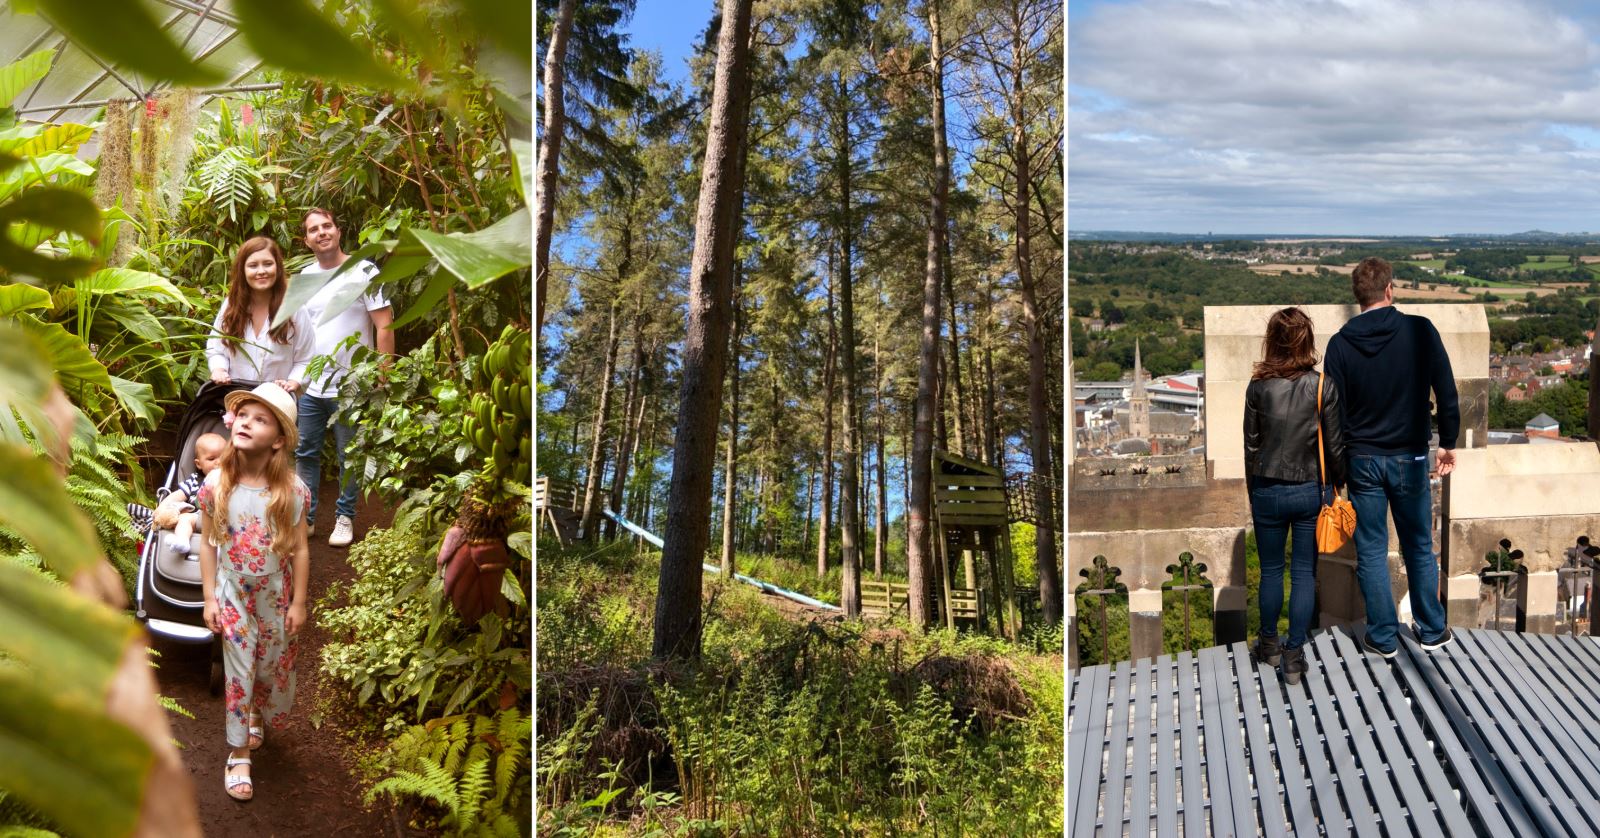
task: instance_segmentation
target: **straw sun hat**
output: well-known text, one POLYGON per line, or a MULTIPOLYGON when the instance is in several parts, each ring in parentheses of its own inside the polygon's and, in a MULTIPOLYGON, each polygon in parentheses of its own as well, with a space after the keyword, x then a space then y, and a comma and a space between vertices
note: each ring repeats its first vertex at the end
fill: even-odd
POLYGON ((273 412, 277 419, 283 432, 287 438, 287 447, 291 452, 298 446, 298 434, 296 422, 298 410, 294 398, 277 384, 268 381, 249 391, 239 390, 228 393, 224 400, 225 409, 231 413, 237 413, 239 406, 246 401, 259 402, 273 412))

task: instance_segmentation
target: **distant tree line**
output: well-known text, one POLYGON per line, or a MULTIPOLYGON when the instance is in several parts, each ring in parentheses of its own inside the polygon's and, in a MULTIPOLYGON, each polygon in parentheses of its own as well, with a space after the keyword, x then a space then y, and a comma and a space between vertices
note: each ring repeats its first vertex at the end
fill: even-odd
POLYGON ((1521 430, 1529 420, 1541 413, 1545 413, 1560 423, 1560 432, 1564 437, 1584 433, 1586 426, 1588 395, 1588 382, 1580 378, 1572 378, 1559 384, 1544 388, 1523 401, 1511 401, 1502 393, 1491 393, 1489 405, 1488 427, 1494 429, 1521 430))

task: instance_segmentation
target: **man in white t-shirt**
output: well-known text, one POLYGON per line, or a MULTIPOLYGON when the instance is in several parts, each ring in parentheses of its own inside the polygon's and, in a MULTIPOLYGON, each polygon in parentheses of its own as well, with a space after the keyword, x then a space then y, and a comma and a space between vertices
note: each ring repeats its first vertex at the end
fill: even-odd
MULTIPOLYGON (((307 517, 309 531, 314 533, 320 481, 323 443, 329 421, 338 408, 338 385, 350 367, 354 350, 352 346, 336 352, 336 348, 353 334, 358 334, 362 345, 389 356, 394 352, 394 335, 388 328, 394 319, 390 304, 375 286, 352 301, 339 315, 315 328, 315 356, 331 356, 320 376, 307 382, 305 392, 299 397, 297 472, 310 490, 311 497, 307 517)), ((353 518, 360 489, 356 475, 347 470, 345 451, 354 434, 354 428, 343 422, 335 422, 334 432, 339 464, 341 491, 337 501, 335 525, 327 542, 332 546, 348 546, 353 538, 353 518)), ((351 258, 341 250, 341 234, 331 213, 315 207, 304 216, 305 242, 317 257, 317 262, 300 275, 331 272, 351 258)), ((315 293, 304 307, 312 324, 320 323, 330 302, 353 283, 365 283, 378 273, 378 268, 364 260, 315 293)))

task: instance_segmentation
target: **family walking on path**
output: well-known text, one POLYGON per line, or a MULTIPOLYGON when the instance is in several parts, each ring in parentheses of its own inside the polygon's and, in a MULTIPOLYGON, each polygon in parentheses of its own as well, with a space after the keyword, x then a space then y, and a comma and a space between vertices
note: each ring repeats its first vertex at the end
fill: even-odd
POLYGON ((1437 559, 1432 543, 1429 455, 1432 433, 1430 400, 1437 405, 1439 475, 1452 472, 1461 419, 1452 369, 1436 327, 1426 318, 1395 309, 1391 265, 1379 258, 1367 258, 1354 269, 1351 288, 1362 310, 1329 339, 1321 372, 1316 372, 1315 334, 1311 319, 1297 307, 1279 310, 1269 320, 1263 352, 1247 388, 1243 429, 1248 491, 1261 564, 1259 660, 1278 667, 1286 681, 1296 685, 1308 668, 1303 649, 1313 620, 1318 518, 1343 487, 1353 508, 1358 582, 1366 608, 1365 650, 1389 660, 1396 656, 1399 630, 1388 563, 1388 516, 1392 514, 1405 565, 1415 623, 1411 629, 1424 650, 1435 650, 1452 640, 1440 595, 1437 559), (1292 533, 1288 637, 1277 637, 1282 608, 1286 545, 1292 533))
POLYGON ((224 774, 225 791, 236 800, 251 800, 255 790, 250 753, 264 744, 267 726, 281 731, 294 702, 296 639, 308 622, 309 536, 314 535, 323 443, 331 422, 336 443, 341 486, 329 545, 349 546, 360 485, 345 465, 345 449, 355 432, 346 422, 336 420, 338 387, 351 365, 357 343, 389 356, 394 352, 390 303, 374 288, 352 297, 354 283, 365 287, 379 270, 364 260, 328 282, 317 276, 340 268, 350 257, 342 251, 340 231, 331 212, 315 207, 304 215, 305 242, 317 259, 299 280, 325 283, 298 312, 273 327, 289 287, 283 251, 275 241, 261 236, 244 241, 232 263, 229 292, 218 313, 206 351, 211 381, 222 385, 241 380, 262 382, 253 389, 230 392, 225 400, 228 437, 213 460, 196 457, 201 471, 184 483, 184 498, 198 506, 199 554, 206 626, 222 637, 226 736, 230 751, 224 774), (320 356, 320 374, 308 376, 320 356))

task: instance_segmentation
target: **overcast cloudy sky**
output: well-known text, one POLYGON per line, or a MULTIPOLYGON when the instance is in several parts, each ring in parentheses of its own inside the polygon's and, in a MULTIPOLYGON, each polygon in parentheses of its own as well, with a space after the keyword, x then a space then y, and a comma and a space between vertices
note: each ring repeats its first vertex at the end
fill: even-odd
POLYGON ((1600 231, 1600 15, 1586 3, 1515 0, 1072 0, 1069 4, 1069 225, 1072 230, 1113 230, 1381 234, 1513 233, 1536 228, 1561 232, 1600 231))

